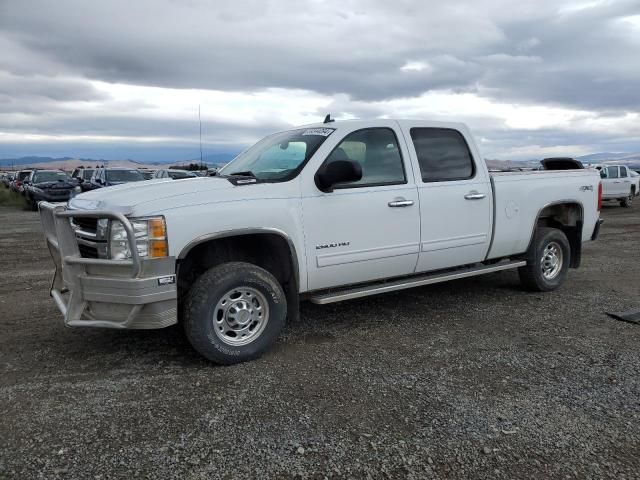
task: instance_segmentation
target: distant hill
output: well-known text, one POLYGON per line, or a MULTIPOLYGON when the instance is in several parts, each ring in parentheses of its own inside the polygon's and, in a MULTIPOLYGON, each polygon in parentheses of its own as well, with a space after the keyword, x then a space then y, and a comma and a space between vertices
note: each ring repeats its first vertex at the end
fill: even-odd
MULTIPOLYGON (((84 158, 60 157, 61 158, 34 156, 27 156, 25 157, 0 159, 0 169, 10 167, 17 169, 29 167, 38 168, 71 170, 80 166, 89 167, 102 166, 130 168, 165 168, 171 165, 187 165, 190 163, 200 163, 200 159, 181 160, 163 163, 138 162, 130 159, 115 160, 111 160, 84 158)), ((203 157, 203 163, 210 167, 218 168, 229 162, 236 155, 220 153, 203 157)))

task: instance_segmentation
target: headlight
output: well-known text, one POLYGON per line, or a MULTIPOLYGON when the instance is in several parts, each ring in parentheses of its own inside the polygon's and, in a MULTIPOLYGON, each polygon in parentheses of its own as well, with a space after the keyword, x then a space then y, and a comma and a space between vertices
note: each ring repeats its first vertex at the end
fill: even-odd
MULTIPOLYGON (((130 219, 134 231, 136 247, 140 257, 153 258, 168 257, 168 246, 167 242, 165 221, 163 217, 151 217, 153 218, 135 219, 130 219)), ((110 228, 109 243, 110 259, 121 260, 131 258, 131 253, 126 231, 123 225, 120 221, 112 221, 110 228)))

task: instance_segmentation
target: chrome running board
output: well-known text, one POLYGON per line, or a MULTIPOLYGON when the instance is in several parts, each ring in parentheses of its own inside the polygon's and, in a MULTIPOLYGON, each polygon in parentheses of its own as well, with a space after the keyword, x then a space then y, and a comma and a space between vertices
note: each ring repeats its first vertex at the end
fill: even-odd
POLYGON ((499 271, 526 266, 526 261, 509 261, 490 265, 485 265, 477 266, 465 269, 457 269, 454 271, 422 274, 418 276, 406 277, 397 280, 381 282, 358 287, 354 287, 322 293, 311 294, 307 299, 313 303, 318 304, 326 304, 405 289, 475 276, 499 271))

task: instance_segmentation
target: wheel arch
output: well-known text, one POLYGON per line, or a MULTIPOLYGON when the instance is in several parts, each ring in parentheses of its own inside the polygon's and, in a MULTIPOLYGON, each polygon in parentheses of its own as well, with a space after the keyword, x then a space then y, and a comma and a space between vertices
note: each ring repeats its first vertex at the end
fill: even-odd
POLYGON ((549 203, 540 208, 537 214, 531 233, 527 251, 529 251, 534 241, 536 230, 542 226, 557 228, 564 232, 568 239, 571 249, 571 253, 570 268, 578 268, 581 262, 582 244, 582 233, 584 222, 584 206, 579 200, 571 199, 566 199, 549 203))
POLYGON ((176 269, 179 295, 187 290, 196 278, 203 272, 210 268, 229 261, 245 261, 264 268, 275 276, 282 286, 287 297, 289 316, 297 319, 299 310, 300 268, 296 247, 290 236, 284 231, 274 228, 246 228, 223 231, 200 236, 185 245, 177 256, 176 269))

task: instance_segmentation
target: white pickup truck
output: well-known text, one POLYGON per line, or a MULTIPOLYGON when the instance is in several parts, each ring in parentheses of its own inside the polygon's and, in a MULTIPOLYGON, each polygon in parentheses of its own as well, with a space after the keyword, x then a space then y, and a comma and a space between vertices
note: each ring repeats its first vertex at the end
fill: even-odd
POLYGON ((47 243, 57 266, 51 293, 69 327, 160 328, 181 322, 193 347, 213 362, 229 364, 256 358, 273 344, 287 320, 298 316, 300 299, 322 304, 509 269, 518 268, 522 283, 529 289, 549 292, 564 283, 568 268, 580 265, 582 243, 596 238, 599 229, 600 177, 594 169, 490 174, 467 128, 462 124, 407 120, 327 121, 270 135, 238 156, 215 177, 178 180, 155 180, 105 188, 78 195, 67 204, 39 204, 47 243))
POLYGON ((635 197, 640 194, 640 178, 630 168, 625 165, 599 165, 594 167, 600 172, 603 191, 602 196, 604 200, 609 200, 618 201, 622 207, 630 208, 635 197))

